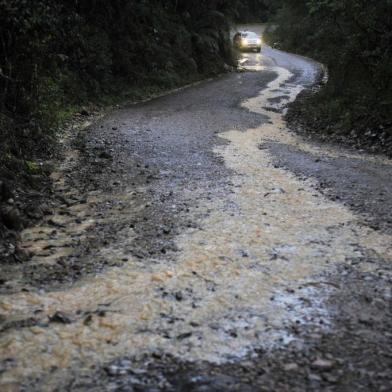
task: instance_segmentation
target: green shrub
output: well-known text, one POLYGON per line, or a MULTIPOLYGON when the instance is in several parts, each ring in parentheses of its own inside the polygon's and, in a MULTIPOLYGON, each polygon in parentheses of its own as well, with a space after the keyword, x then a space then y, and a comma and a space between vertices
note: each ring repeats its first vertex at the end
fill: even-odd
POLYGON ((281 8, 275 21, 279 28, 268 35, 269 43, 278 42, 282 49, 308 55, 326 64, 329 70, 329 81, 327 89, 317 97, 318 103, 322 102, 330 109, 324 111, 325 115, 344 129, 359 127, 365 129, 370 127, 377 128, 382 124, 382 129, 388 128, 392 136, 391 126, 392 100, 392 29, 390 21, 392 13, 392 2, 387 0, 299 0, 295 2, 288 0, 280 0, 281 8))
POLYGON ((232 14, 237 2, 216 1, 152 0, 88 0, 84 1, 72 0, 57 2, 50 0, 0 0, 0 112, 24 126, 36 127, 42 130, 44 134, 52 131, 68 106, 81 105, 89 101, 106 101, 105 96, 120 93, 125 90, 139 89, 143 83, 150 85, 156 83, 158 88, 169 88, 177 85, 196 74, 213 74, 223 69, 224 62, 232 62, 229 41, 229 25, 227 16, 232 14))

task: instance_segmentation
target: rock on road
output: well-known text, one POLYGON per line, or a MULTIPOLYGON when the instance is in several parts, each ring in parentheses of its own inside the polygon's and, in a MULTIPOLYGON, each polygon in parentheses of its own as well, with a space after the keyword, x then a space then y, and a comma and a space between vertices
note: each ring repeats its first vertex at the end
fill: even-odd
POLYGON ((40 226, 24 231, 22 246, 34 256, 27 267, 18 266, 9 271, 8 281, 1 289, 0 382, 1 390, 148 390, 215 391, 391 390, 391 325, 392 197, 392 162, 383 158, 308 142, 287 129, 284 116, 287 107, 305 87, 312 87, 320 73, 320 66, 311 60, 264 47, 261 54, 243 53, 244 72, 230 74, 142 103, 121 108, 80 133, 81 145, 72 151, 55 177, 57 189, 69 202, 40 226))

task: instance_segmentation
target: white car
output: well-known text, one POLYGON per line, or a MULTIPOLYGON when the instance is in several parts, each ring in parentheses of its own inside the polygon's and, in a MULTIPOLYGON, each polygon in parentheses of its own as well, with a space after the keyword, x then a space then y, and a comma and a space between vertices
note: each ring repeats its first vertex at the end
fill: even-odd
POLYGON ((261 52, 262 42, 262 38, 255 33, 250 31, 241 31, 236 33, 233 39, 233 44, 236 49, 245 51, 246 50, 256 50, 258 53, 261 52))

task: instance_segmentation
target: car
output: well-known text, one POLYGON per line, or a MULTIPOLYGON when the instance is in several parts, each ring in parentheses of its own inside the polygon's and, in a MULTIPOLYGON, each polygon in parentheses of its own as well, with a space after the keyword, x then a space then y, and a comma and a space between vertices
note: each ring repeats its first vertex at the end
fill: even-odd
POLYGON ((255 33, 250 31, 240 31, 235 34, 233 40, 234 47, 239 50, 245 51, 248 50, 255 50, 259 53, 261 52, 262 42, 262 38, 255 33))

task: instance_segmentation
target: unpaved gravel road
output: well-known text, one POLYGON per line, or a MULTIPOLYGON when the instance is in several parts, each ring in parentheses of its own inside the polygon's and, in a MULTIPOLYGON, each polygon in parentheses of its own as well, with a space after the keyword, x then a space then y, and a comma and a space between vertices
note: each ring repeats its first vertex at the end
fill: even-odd
POLYGON ((59 171, 52 176, 65 203, 40 226, 24 231, 22 245, 33 257, 25 264, 5 267, 0 301, 0 390, 145 391, 320 391, 388 391, 392 389, 391 323, 392 240, 392 162, 382 158, 307 142, 288 130, 284 118, 285 110, 303 88, 310 88, 320 76, 321 68, 313 61, 265 47, 261 54, 243 54, 244 72, 230 74, 141 104, 125 107, 81 130, 59 171))

